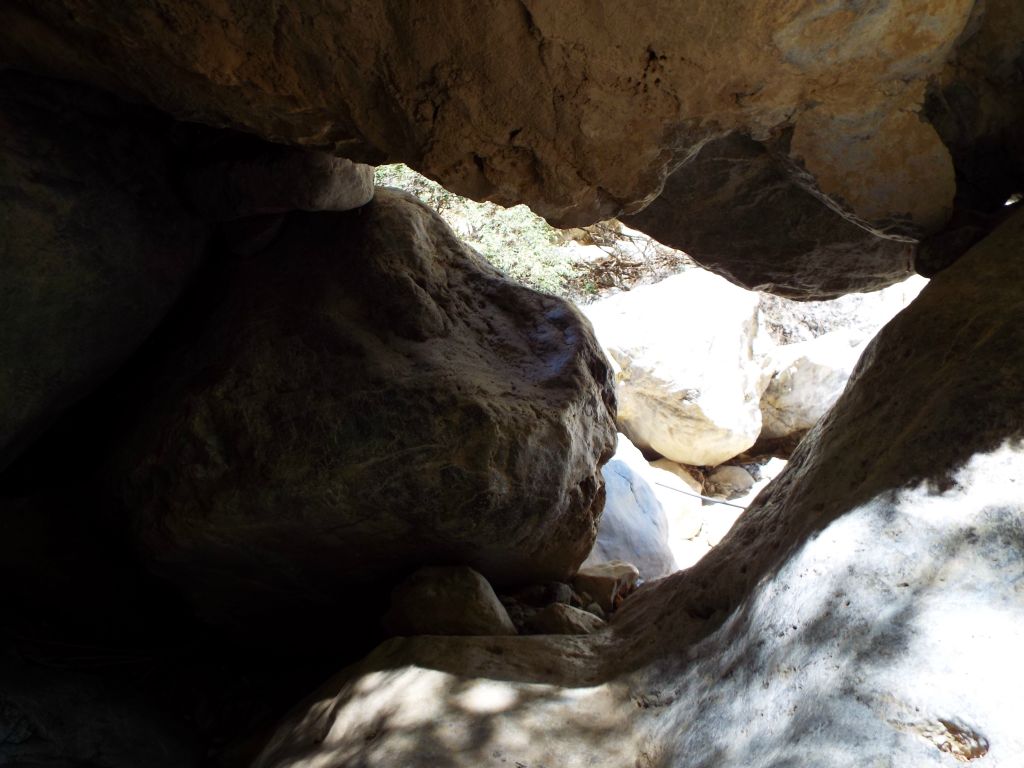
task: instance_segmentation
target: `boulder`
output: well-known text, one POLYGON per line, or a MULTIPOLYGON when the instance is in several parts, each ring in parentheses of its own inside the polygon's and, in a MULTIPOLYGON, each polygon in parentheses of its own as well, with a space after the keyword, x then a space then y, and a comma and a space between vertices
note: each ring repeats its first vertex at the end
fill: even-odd
POLYGON ((473 569, 465 567, 429 567, 419 569, 395 588, 392 594, 390 611, 385 617, 385 624, 392 633, 404 635, 512 635, 518 632, 488 581, 473 569))
POLYGON ((615 610, 623 599, 637 587, 640 579, 640 573, 634 564, 618 560, 583 566, 573 578, 573 585, 579 593, 588 595, 607 613, 615 610))
POLYGON ((224 221, 294 211, 344 211, 360 207, 372 199, 374 190, 374 171, 371 166, 355 163, 321 151, 272 144, 256 140, 231 137, 206 148, 206 157, 194 161, 184 174, 183 185, 193 206, 209 220, 224 221))
POLYGON ((184 208, 173 187, 174 151, 166 136, 171 121, 150 110, 129 106, 95 90, 5 70, 0 73, 0 152, 5 160, 0 165, 0 308, 0 468, 4 467, 63 412, 106 378, 138 348, 166 314, 200 261, 208 234, 202 222, 184 208))
POLYGON ((244 259, 225 259, 181 328, 169 329, 165 351, 141 384, 130 427, 105 474, 131 524, 138 549, 153 571, 175 584, 210 621, 240 624, 273 615, 305 619, 332 614, 356 584, 380 583, 424 564, 463 564, 501 585, 563 580, 576 570, 593 544, 604 497, 600 468, 614 447, 614 397, 611 373, 585 319, 567 302, 522 287, 508 280, 457 240, 436 214, 408 194, 379 190, 372 204, 348 213, 293 213, 272 246, 244 259))
POLYGON ((724 499, 733 499, 744 495, 755 485, 755 479, 747 470, 740 466, 732 465, 724 465, 717 468, 707 476, 706 489, 708 495, 724 499))
POLYGON ((590 612, 572 606, 559 603, 553 603, 538 611, 530 620, 530 630, 536 634, 575 635, 590 634, 604 628, 607 623, 590 612))
MULTIPOLYGON (((658 494, 654 479, 654 473, 640 452, 620 433, 616 453, 602 470, 606 489, 606 501, 594 546, 584 563, 589 565, 618 560, 624 560, 634 564, 644 579, 659 578, 677 570, 669 544, 669 521, 658 494)), ((672 475, 670 481, 679 482, 672 475)))
POLYGON ((655 284, 616 295, 585 307, 599 340, 617 367, 618 422, 620 429, 643 452, 653 452, 677 462, 693 465, 718 465, 753 445, 762 427, 758 404, 763 385, 763 373, 755 354, 755 338, 758 332, 758 296, 704 270, 693 269, 655 284))
POLYGON ((667 179, 661 194, 642 211, 622 218, 625 223, 644 232, 664 244, 683 251, 705 267, 743 287, 800 299, 823 300, 852 292, 874 290, 905 279, 912 273, 914 249, 910 243, 885 239, 844 218, 803 185, 784 152, 772 151, 745 135, 731 133, 702 144, 667 179))
MULTIPOLYGON (((527 202, 540 214, 565 226, 593 223, 621 212, 634 213, 657 196, 667 175, 709 140, 729 131, 761 138, 792 132, 788 153, 814 190, 845 215, 878 230, 919 233, 941 226, 954 194, 954 165, 933 127, 918 116, 925 89, 967 35, 975 0, 952 0, 939 4, 916 0, 844 6, 807 1, 745 5, 709 3, 688 7, 682 24, 675 7, 637 8, 614 0, 557 3, 454 0, 401 13, 382 0, 357 0, 329 7, 261 1, 228 5, 212 0, 180 0, 172 5, 114 0, 18 0, 9 3, 0 35, 0 59, 6 64, 100 85, 186 120, 230 127, 273 141, 318 146, 361 162, 404 161, 462 194, 503 204, 527 202)), ((839 248, 837 252, 856 261, 856 248, 839 248)))
POLYGON ((1019 214, 938 276, 870 345, 842 397, 801 443, 786 470, 743 516, 725 540, 696 566, 641 589, 626 602, 606 632, 584 638, 417 639, 389 643, 324 685, 278 726, 255 767, 280 768, 301 759, 372 766, 496 766, 515 763, 569 766, 677 765, 724 768, 758 765, 859 767, 868 764, 948 767, 960 761, 1013 765, 1024 751, 1018 712, 1024 669, 1017 661, 1024 636, 1024 508, 1019 485, 1024 473, 1023 358, 1024 217, 1019 214))
POLYGON ((766 365, 771 372, 771 378, 761 398, 762 438, 775 439, 798 436, 810 429, 837 400, 865 346, 860 334, 847 331, 834 331, 809 341, 777 347, 769 353, 766 365))

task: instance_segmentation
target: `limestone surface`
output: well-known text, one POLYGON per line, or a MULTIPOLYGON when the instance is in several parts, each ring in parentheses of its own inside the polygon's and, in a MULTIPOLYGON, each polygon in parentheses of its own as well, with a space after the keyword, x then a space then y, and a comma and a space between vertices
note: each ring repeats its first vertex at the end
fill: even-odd
POLYGON ((736 287, 721 277, 695 268, 650 286, 644 286, 594 303, 585 308, 601 343, 617 367, 618 422, 621 431, 641 450, 654 452, 679 463, 713 466, 732 458, 753 445, 762 427, 758 403, 764 383, 762 368, 755 354, 755 340, 758 334, 758 295, 736 287))
MULTIPOLYGON (((658 491, 663 490, 653 483, 660 473, 649 466, 641 453, 620 433, 615 454, 602 470, 605 482, 606 500, 594 546, 584 562, 584 566, 617 560, 625 560, 636 566, 644 579, 661 578, 677 569, 669 543, 669 518, 658 491)), ((670 475, 670 482, 677 479, 670 475)))
POLYGON ((420 565, 468 564, 498 586, 566 579, 592 548, 605 495, 599 467, 612 455, 615 440, 613 383, 610 371, 585 319, 567 302, 513 284, 462 244, 434 213, 408 194, 379 190, 372 204, 351 213, 293 213, 273 245, 253 256, 223 262, 223 274, 207 278, 215 288, 171 342, 142 390, 151 394, 137 405, 137 416, 107 474, 147 563, 191 598, 209 620, 228 623, 258 616, 332 610, 354 586, 396 577, 420 565))
POLYGON ((837 400, 866 344, 856 332, 840 330, 825 334, 810 341, 777 347, 770 352, 766 364, 772 371, 770 380, 761 398, 762 424, 761 438, 774 439, 798 436, 810 429, 837 400))

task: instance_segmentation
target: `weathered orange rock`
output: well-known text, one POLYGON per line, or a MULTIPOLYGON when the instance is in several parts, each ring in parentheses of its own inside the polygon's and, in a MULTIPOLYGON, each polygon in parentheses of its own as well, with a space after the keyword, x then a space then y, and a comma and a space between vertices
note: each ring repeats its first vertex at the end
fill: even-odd
POLYGON ((152 104, 180 118, 239 128, 271 140, 327 147, 359 161, 403 160, 462 194, 507 203, 526 202, 554 222, 572 226, 639 209, 657 194, 667 173, 707 137, 734 128, 761 140, 783 128, 795 127, 799 156, 821 183, 821 192, 870 225, 885 229, 898 217, 909 231, 928 231, 940 224, 952 201, 952 167, 929 123, 914 124, 928 79, 940 72, 970 19, 974 0, 903 0, 861 5, 803 0, 755 4, 736 0, 712 3, 526 2, 462 0, 410 4, 377 0, 304 2, 183 0, 177 3, 64 0, 20 0, 7 5, 0 35, 0 60, 74 79, 86 80, 152 104))

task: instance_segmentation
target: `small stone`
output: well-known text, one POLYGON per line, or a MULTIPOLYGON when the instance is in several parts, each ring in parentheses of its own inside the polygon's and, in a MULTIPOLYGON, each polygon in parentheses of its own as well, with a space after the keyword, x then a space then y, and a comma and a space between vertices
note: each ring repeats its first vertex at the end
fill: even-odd
POLYGON ((576 635, 592 633, 606 627, 606 622, 589 612, 561 603, 553 603, 537 612, 530 622, 530 628, 534 633, 541 634, 576 635))
POLYGON ((396 588, 392 594, 391 608, 384 620, 385 626, 396 634, 411 635, 516 635, 517 630, 510 616, 485 578, 473 569, 466 567, 429 567, 418 570, 396 588))
POLYGON ((507 599, 515 601, 533 607, 541 607, 551 602, 548 596, 548 590, 547 585, 541 584, 533 584, 522 589, 510 595, 507 599))
POLYGON ((709 495, 725 499, 733 499, 743 496, 753 487, 755 480, 749 472, 740 466, 727 465, 716 468, 707 478, 706 488, 709 495))
POLYGON ((573 583, 577 589, 586 591, 605 612, 611 612, 616 608, 620 598, 623 598, 636 588, 639 580, 639 571, 634 565, 620 560, 612 561, 582 568, 575 577, 573 583))
POLYGON ((501 601, 507 612, 509 617, 519 633, 528 633, 528 626, 538 609, 511 598, 501 598, 501 601))
POLYGON ((603 609, 595 602, 590 602, 585 608, 586 611, 603 620, 606 620, 606 615, 603 609))
POLYGON ((568 584, 557 582, 553 582, 548 585, 548 597, 549 601, 555 603, 571 605, 574 598, 574 594, 572 589, 568 584))

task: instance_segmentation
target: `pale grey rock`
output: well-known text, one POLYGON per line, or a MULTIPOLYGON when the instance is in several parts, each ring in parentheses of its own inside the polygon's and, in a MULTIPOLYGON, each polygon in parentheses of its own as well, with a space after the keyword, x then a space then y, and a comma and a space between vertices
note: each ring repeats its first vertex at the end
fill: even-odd
POLYGON ((619 428, 642 451, 652 451, 679 463, 714 466, 730 459, 753 445, 762 427, 759 400, 764 383, 763 371, 754 353, 758 329, 758 296, 733 285, 724 279, 700 269, 692 269, 658 283, 616 295, 585 307, 585 312, 594 325, 598 339, 616 365, 619 428))
POLYGON ((841 330, 823 335, 809 341, 777 347, 769 355, 766 364, 771 372, 771 378, 761 398, 762 425, 761 438, 772 439, 798 436, 810 429, 835 402, 841 393, 866 343, 860 333, 841 330))
POLYGON ((500 766, 512 763, 602 767, 684 765, 690 768, 921 766, 948 767, 967 757, 982 765, 1015 765, 1024 750, 1018 712, 1024 669, 1018 662, 1024 638, 1024 423, 1023 356, 1024 217, 1018 215, 937 277, 869 346, 845 393, 802 442, 786 469, 741 518, 727 538, 695 567, 643 588, 625 603, 607 632, 581 637, 413 640, 386 644, 357 667, 342 672, 284 720, 256 763, 257 768, 283 768, 300 759, 373 766, 500 766))
MULTIPOLYGON (((615 454, 602 470, 605 482, 606 500, 594 546, 583 565, 587 566, 617 560, 627 561, 635 565, 644 579, 660 578, 677 569, 669 544, 669 519, 659 497, 655 473, 666 474, 651 469, 640 452, 620 433, 615 454)), ((680 482, 673 476, 669 476, 670 482, 680 482)))
POLYGON ((473 569, 465 567, 428 567, 416 571, 393 590, 390 609, 384 620, 386 626, 393 634, 410 635, 515 635, 517 631, 505 608, 486 579, 473 569))

